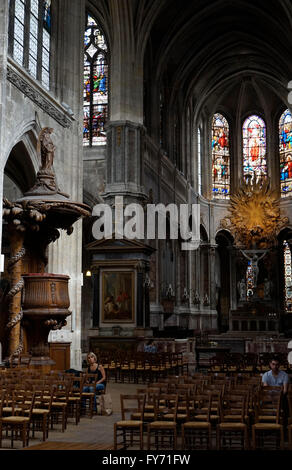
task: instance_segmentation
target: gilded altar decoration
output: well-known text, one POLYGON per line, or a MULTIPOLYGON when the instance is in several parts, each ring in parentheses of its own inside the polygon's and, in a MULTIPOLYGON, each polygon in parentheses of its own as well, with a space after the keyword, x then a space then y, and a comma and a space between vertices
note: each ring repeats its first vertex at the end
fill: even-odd
POLYGON ((235 238, 236 245, 243 246, 247 249, 266 249, 273 245, 275 239, 278 233, 288 222, 288 217, 281 217, 279 202, 277 192, 270 189, 269 183, 268 179, 257 181, 248 179, 244 181, 236 194, 230 197, 229 215, 223 219, 221 223, 222 227, 229 230, 235 238))

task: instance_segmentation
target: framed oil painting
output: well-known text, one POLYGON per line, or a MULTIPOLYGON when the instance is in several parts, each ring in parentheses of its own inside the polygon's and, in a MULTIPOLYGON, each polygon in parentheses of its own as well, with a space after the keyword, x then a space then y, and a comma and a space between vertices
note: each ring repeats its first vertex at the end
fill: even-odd
POLYGON ((102 271, 102 321, 110 323, 115 322, 134 322, 135 297, 134 294, 134 271, 102 271))

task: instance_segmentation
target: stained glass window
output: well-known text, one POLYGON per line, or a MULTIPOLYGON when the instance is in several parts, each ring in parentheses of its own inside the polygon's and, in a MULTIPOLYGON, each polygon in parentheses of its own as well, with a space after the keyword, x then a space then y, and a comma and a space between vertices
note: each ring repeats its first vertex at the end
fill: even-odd
POLYGON ((213 116, 212 129, 212 169, 213 185, 212 187, 213 197, 224 199, 229 198, 230 192, 230 163, 229 140, 229 126, 227 120, 222 114, 217 113, 213 116))
POLYGON ((243 128, 243 174, 245 178, 249 177, 251 181, 259 181, 267 175, 266 148, 266 127, 263 119, 256 115, 251 115, 244 121, 243 128))
POLYGON ((83 142, 85 146, 94 146, 106 144, 106 138, 105 125, 108 115, 108 71, 107 46, 105 38, 100 28, 94 18, 89 13, 87 17, 87 22, 84 39, 84 115, 83 138, 83 142))
POLYGON ((9 53, 17 63, 27 69, 32 77, 39 80, 47 90, 50 86, 49 80, 50 74, 50 54, 51 32, 51 0, 10 0, 9 48, 9 53))
POLYGON ((291 312, 292 312, 292 282, 291 261, 291 251, 289 245, 285 239, 283 243, 284 253, 284 268, 285 290, 285 310, 291 312))
POLYGON ((253 296, 254 292, 254 286, 255 288, 254 281, 254 272, 253 268, 252 263, 251 261, 248 261, 248 264, 246 272, 246 283, 247 291, 246 289, 247 294, 247 298, 249 299, 253 296))
POLYGON ((201 132, 199 127, 197 130, 197 166, 198 184, 198 194, 202 195, 201 194, 201 132))
POLYGON ((287 109, 281 116, 279 123, 279 141, 280 163, 280 173, 281 195, 282 197, 286 197, 292 195, 292 117, 291 112, 287 109))

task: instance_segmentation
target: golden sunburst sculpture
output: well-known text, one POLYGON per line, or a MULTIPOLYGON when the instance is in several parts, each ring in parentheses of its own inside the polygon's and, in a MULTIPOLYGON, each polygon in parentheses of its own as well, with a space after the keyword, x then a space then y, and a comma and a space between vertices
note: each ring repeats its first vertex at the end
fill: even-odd
POLYGON ((221 223, 222 227, 229 230, 234 237, 236 245, 242 245, 247 249, 266 249, 273 245, 278 233, 289 221, 287 217, 281 217, 278 193, 272 189, 271 191, 268 179, 257 182, 248 180, 243 181, 240 188, 236 194, 230 197, 229 215, 224 218, 221 223))

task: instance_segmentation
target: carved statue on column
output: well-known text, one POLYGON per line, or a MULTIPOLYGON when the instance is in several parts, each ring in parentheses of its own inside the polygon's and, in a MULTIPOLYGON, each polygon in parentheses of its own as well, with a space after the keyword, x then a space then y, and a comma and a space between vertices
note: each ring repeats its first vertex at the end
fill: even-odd
POLYGON ((242 301, 246 301, 247 291, 246 286, 246 282, 244 278, 242 278, 238 283, 238 285, 237 285, 240 298, 239 300, 242 301))
POLYGON ((38 146, 37 150, 41 157, 41 163, 40 172, 44 172, 46 173, 53 174, 53 169, 54 153, 56 148, 52 141, 51 136, 54 130, 48 127, 46 127, 39 133, 38 146))

